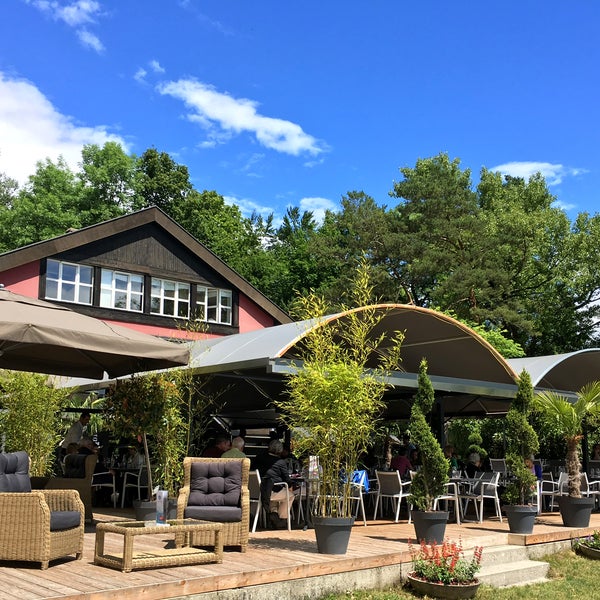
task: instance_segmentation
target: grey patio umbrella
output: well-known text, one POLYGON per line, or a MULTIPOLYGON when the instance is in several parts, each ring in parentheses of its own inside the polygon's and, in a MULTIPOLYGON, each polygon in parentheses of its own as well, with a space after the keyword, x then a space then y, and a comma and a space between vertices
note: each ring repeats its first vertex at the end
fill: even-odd
POLYGON ((0 368, 96 379, 103 379, 105 372, 112 377, 188 364, 188 346, 170 342, 78 313, 67 308, 25 296, 0 288, 0 368))

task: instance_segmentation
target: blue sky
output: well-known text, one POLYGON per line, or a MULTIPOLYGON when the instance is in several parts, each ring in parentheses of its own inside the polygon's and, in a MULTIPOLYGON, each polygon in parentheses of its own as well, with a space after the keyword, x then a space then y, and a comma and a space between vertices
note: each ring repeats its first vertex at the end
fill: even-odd
POLYGON ((295 2, 232 0, 3 0, 0 12, 0 171, 24 183, 38 159, 63 157, 76 170, 82 144, 118 140, 133 154, 154 146, 188 167, 195 188, 216 190, 248 216, 252 210, 281 217, 288 205, 314 210, 318 217, 325 208, 338 208, 340 198, 350 190, 363 190, 381 204, 395 204, 388 194, 404 166, 413 166, 417 160, 445 152, 471 170, 476 183, 481 166, 525 177, 538 170, 545 175, 553 193, 572 219, 580 211, 597 212, 600 183, 599 146, 600 2, 509 0, 503 2, 379 1, 336 0, 295 2))

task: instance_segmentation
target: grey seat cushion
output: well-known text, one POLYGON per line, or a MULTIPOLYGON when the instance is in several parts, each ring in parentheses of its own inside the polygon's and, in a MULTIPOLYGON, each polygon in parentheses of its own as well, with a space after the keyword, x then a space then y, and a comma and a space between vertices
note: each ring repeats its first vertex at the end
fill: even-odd
POLYGON ((50 516, 50 531, 56 531, 69 529, 80 526, 81 513, 77 511, 51 511, 50 516))
POLYGON ((192 506, 188 505, 184 512, 184 517, 189 518, 209 521, 214 522, 221 522, 225 523, 230 522, 237 522, 241 521, 242 515, 242 509, 237 507, 219 506, 192 506))
POLYGON ((29 475, 29 457, 27 453, 23 451, 9 453, 0 453, 0 492, 31 492, 31 483, 29 475))

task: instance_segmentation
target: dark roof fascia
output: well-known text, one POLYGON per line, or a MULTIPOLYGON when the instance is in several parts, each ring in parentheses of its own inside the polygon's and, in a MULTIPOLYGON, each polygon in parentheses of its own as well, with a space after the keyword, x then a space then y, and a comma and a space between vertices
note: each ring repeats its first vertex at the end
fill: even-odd
MULTIPOLYGON (((461 379, 441 376, 428 375, 436 392, 441 391, 462 394, 468 394, 487 397, 509 399, 514 398, 518 389, 517 385, 485 381, 461 379)), ((393 387, 414 389, 418 389, 418 374, 395 371, 389 374, 384 380, 393 387)), ((297 360, 281 359, 272 359, 269 364, 269 373, 288 374, 297 372, 302 367, 302 362, 297 360)))
POLYGON ((291 317, 262 293, 172 219, 158 207, 152 207, 119 217, 50 239, 39 242, 0 254, 0 271, 4 271, 73 249, 106 237, 122 233, 150 223, 155 222, 222 276, 281 324, 293 322, 291 317))

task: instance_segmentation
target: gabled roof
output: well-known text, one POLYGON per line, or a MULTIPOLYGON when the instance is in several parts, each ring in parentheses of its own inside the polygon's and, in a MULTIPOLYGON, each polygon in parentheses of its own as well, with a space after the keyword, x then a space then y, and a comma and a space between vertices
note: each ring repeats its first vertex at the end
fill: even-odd
POLYGON ((112 235, 123 233, 141 226, 155 222, 237 289, 280 323, 291 323, 290 316, 189 233, 160 209, 156 207, 151 207, 130 214, 84 228, 0 254, 0 272, 17 267, 51 256, 77 248, 112 235))

